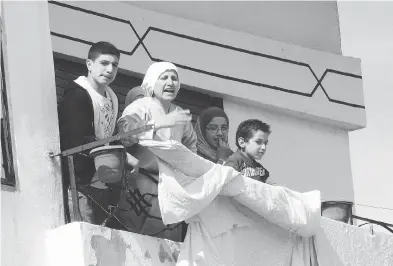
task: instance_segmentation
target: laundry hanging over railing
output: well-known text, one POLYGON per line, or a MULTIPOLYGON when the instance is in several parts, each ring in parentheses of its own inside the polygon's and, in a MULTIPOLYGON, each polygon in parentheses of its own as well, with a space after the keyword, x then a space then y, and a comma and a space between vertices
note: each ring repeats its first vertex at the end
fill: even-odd
MULTIPOLYGON (((164 141, 144 140, 139 143, 147 147, 157 156, 160 173, 158 187, 158 194, 161 216, 165 224, 175 224, 184 220, 188 223, 189 227, 185 241, 181 246, 176 265, 281 265, 285 266, 340 265, 393 265, 393 236, 381 233, 372 235, 367 230, 344 223, 321 217, 320 191, 301 193, 279 186, 272 186, 243 176, 232 168, 212 163, 198 156, 177 141, 164 141)), ((70 152, 57 155, 70 156, 70 152)), ((81 148, 71 151, 77 153, 81 148)))

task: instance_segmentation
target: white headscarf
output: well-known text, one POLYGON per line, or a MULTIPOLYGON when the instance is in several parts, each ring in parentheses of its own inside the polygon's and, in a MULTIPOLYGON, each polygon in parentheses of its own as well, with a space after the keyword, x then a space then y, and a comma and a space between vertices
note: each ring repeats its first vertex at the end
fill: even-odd
MULTIPOLYGON (((177 68, 173 63, 167 62, 156 62, 151 65, 148 69, 146 73, 141 86, 144 90, 146 95, 152 97, 153 95, 154 89, 156 82, 162 73, 169 70, 174 70, 178 75, 178 71, 177 68)), ((178 86, 177 90, 180 86, 180 82, 178 82, 178 86)))

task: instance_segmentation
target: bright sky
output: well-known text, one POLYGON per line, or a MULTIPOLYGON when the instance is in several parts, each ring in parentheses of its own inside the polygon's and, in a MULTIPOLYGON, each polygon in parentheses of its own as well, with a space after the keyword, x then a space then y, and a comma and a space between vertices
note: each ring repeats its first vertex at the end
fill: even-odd
POLYGON ((386 209, 361 206, 356 206, 358 215, 372 218, 378 220, 393 223, 393 2, 338 2, 343 55, 360 58, 362 62, 362 71, 367 120, 367 128, 350 133, 351 158, 355 195, 355 203, 386 208, 386 209))

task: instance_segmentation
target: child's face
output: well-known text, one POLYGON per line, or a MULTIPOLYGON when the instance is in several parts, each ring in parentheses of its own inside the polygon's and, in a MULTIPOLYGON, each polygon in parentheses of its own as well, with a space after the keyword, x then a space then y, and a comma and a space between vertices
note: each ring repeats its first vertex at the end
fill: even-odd
POLYGON ((178 75, 177 75, 176 71, 170 70, 161 74, 155 84, 154 91, 154 97, 158 98, 159 100, 172 102, 176 97, 180 88, 179 83, 178 75))
POLYGON ((92 78, 98 85, 105 86, 109 85, 115 78, 117 74, 119 59, 117 56, 109 54, 102 54, 94 60, 87 59, 87 66, 89 74, 92 78))
POLYGON ((246 143, 243 138, 239 138, 239 144, 243 151, 248 155, 256 160, 260 160, 265 153, 267 148, 268 140, 270 134, 259 130, 258 131, 254 131, 254 133, 252 137, 246 143))

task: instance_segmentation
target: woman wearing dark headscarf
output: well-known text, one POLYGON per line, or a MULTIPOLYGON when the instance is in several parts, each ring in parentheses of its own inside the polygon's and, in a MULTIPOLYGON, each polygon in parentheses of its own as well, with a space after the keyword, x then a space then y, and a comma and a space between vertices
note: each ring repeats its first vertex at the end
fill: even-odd
POLYGON ((202 112, 199 117, 195 126, 195 131, 197 135, 197 153, 202 157, 215 163, 223 164, 228 157, 233 153, 228 144, 228 138, 229 120, 225 112, 221 108, 215 107, 209 107, 202 112))
MULTIPOLYGON (((194 128, 197 138, 197 142, 196 146, 198 155, 214 163, 223 164, 233 152, 230 148, 228 144, 228 137, 229 121, 228 117, 225 112, 221 108, 215 107, 209 107, 201 112, 200 116, 198 118, 194 128)), ((184 239, 187 229, 187 225, 183 224, 183 232, 182 239, 184 239)))
POLYGON ((144 91, 142 87, 140 86, 135 86, 137 87, 132 88, 127 94, 125 101, 125 107, 126 107, 133 102, 138 99, 144 97, 144 91))

